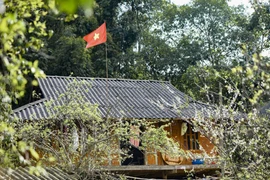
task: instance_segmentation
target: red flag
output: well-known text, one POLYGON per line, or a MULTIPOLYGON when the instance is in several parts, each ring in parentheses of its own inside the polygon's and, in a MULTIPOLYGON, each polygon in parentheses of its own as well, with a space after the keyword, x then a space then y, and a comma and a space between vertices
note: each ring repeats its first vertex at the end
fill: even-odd
POLYGON ((86 48, 90 48, 90 47, 98 45, 102 43, 106 42, 107 38, 106 33, 106 26, 105 21, 101 26, 92 32, 87 35, 86 34, 83 38, 87 43, 86 48))

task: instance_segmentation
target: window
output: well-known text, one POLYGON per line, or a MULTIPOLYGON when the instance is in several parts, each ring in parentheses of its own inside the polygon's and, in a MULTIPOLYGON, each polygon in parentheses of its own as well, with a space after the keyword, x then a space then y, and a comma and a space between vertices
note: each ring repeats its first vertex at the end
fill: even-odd
POLYGON ((199 150, 199 145, 198 140, 199 134, 198 132, 194 132, 192 129, 192 126, 189 124, 187 124, 187 130, 185 134, 184 135, 184 146, 185 146, 187 150, 199 150))

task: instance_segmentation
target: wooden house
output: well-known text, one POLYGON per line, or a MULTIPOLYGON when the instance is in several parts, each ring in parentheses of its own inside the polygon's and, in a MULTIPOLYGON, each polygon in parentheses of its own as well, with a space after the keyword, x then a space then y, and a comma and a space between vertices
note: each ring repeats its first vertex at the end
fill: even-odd
MULTIPOLYGON (((179 143, 181 148, 187 151, 194 152, 198 154, 202 153, 199 144, 203 147, 205 153, 212 157, 214 147, 206 137, 199 132, 194 132, 192 128, 191 120, 199 116, 210 117, 210 113, 214 111, 213 107, 203 103, 194 100, 174 87, 170 82, 165 81, 143 80, 115 79, 75 77, 48 76, 43 79, 39 79, 39 92, 41 95, 41 99, 14 110, 14 114, 19 118, 23 120, 28 119, 34 114, 37 119, 43 119, 49 116, 44 104, 46 100, 55 99, 58 95, 66 90, 67 84, 74 80, 81 81, 83 80, 91 83, 91 87, 84 91, 84 95, 90 103, 99 104, 99 111, 103 117, 132 119, 133 118, 149 120, 158 122, 162 119, 169 119, 172 124, 166 128, 171 137, 179 143), (181 107, 181 110, 176 110, 176 107, 181 107), (110 109, 109 115, 107 109, 110 109)), ((198 165, 192 164, 192 159, 182 158, 184 157, 174 158, 153 150, 143 153, 134 154, 132 158, 140 158, 140 160, 133 164, 128 162, 122 162, 116 159, 112 159, 104 169, 106 171, 122 173, 126 174, 130 176, 164 178, 185 176, 187 171, 193 170, 197 173, 206 174, 216 172, 220 168, 213 161, 198 165)))

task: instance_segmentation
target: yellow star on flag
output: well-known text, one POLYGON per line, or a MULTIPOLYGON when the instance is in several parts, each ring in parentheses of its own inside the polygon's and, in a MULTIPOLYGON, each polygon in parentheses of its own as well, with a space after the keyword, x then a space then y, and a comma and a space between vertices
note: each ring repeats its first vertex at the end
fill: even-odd
POLYGON ((99 33, 95 33, 94 38, 94 40, 99 39, 99 33))

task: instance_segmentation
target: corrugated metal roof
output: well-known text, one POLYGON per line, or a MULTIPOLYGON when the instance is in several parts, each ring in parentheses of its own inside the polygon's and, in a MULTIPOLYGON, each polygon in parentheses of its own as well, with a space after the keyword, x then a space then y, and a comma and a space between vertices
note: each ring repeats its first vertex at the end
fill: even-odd
POLYGON ((0 168, 0 180, 24 180, 22 179, 29 180, 68 180, 66 179, 72 180, 76 180, 75 176, 70 175, 66 173, 58 168, 54 168, 50 167, 45 168, 46 171, 38 176, 28 173, 30 172, 28 168, 19 167, 15 169, 5 168, 0 168))
POLYGON ((174 87, 170 82, 164 81, 140 80, 114 79, 78 77, 52 76, 47 76, 46 78, 38 80, 40 88, 45 98, 41 100, 28 104, 15 110, 14 109, 14 114, 21 119, 30 119, 49 118, 49 115, 45 107, 46 100, 52 99, 56 99, 59 95, 67 90, 67 85, 76 79, 78 81, 84 81, 89 82, 92 86, 82 86, 80 90, 82 91, 87 101, 99 105, 99 109, 103 117, 120 118, 118 117, 131 118, 160 119, 162 118, 185 119, 194 118, 196 114, 203 114, 207 115, 214 107, 194 101, 194 100, 174 87), (175 111, 175 107, 180 107, 179 111, 175 111))

